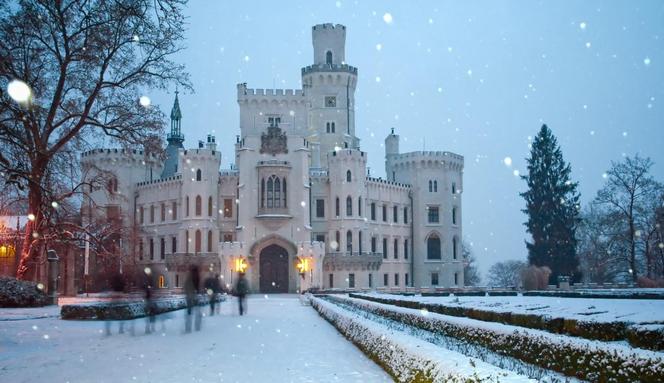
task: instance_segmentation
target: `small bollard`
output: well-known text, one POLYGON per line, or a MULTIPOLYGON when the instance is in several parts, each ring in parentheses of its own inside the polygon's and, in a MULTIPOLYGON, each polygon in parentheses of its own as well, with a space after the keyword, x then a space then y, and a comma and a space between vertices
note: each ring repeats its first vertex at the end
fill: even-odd
POLYGON ((48 290, 49 300, 50 304, 57 304, 57 293, 59 274, 59 259, 55 250, 47 250, 47 259, 49 267, 48 276, 48 290))

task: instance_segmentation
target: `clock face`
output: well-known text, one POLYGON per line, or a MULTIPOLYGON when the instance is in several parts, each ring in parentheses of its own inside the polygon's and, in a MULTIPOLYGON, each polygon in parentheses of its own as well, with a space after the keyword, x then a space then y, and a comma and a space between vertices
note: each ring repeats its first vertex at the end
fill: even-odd
POLYGON ((336 107, 336 97, 334 96, 326 96, 325 99, 325 106, 328 107, 336 107))

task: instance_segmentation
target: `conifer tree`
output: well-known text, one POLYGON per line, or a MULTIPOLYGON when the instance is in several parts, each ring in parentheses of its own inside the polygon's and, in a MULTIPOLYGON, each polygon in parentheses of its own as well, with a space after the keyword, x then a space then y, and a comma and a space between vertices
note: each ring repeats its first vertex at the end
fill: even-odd
POLYGON ((559 275, 573 276, 573 280, 579 280, 578 263, 575 232, 579 221, 579 194, 577 190, 578 183, 570 180, 571 166, 564 161, 562 153, 553 132, 544 124, 533 141, 530 156, 527 160, 528 166, 528 174, 521 177, 527 182, 528 190, 520 195, 526 200, 526 208, 522 211, 528 215, 528 220, 525 224, 532 237, 532 242, 526 241, 529 264, 540 267, 545 266, 551 268, 550 283, 555 284, 559 275))

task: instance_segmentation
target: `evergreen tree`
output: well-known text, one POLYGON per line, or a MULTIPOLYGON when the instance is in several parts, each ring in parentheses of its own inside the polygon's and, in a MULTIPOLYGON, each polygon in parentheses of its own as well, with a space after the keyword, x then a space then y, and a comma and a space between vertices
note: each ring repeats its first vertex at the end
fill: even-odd
POLYGON ((576 238, 575 233, 579 220, 579 194, 577 190, 578 183, 570 181, 571 166, 563 160, 562 152, 553 133, 544 124, 533 142, 528 163, 528 174, 521 177, 527 182, 528 190, 520 195, 526 200, 526 208, 522 211, 528 215, 527 231, 532 237, 532 242, 526 241, 529 263, 538 267, 545 266, 551 268, 550 283, 555 284, 559 275, 572 276, 575 281, 580 280, 579 264, 576 252, 576 238))

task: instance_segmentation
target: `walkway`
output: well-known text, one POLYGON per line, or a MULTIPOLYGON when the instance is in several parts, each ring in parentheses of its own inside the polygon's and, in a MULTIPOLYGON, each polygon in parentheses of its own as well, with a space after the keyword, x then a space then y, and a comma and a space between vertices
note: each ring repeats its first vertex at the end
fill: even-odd
MULTIPOLYGON (((113 328, 114 334, 109 337, 103 336, 103 322, 65 321, 54 318, 29 319, 33 314, 25 316, 24 320, 0 321, 0 381, 23 382, 124 382, 128 381, 151 382, 376 382, 392 381, 387 374, 338 333, 309 306, 302 306, 295 295, 260 296, 249 298, 249 315, 241 317, 236 314, 235 300, 222 304, 222 316, 204 317, 202 331, 184 335, 184 310, 160 316, 156 326, 157 333, 144 335, 145 319, 133 320, 137 335, 117 334, 117 323, 113 328)), ((7 316, 11 309, 0 309, 0 319, 7 316)), ((45 314, 50 309, 41 309, 45 314)))

